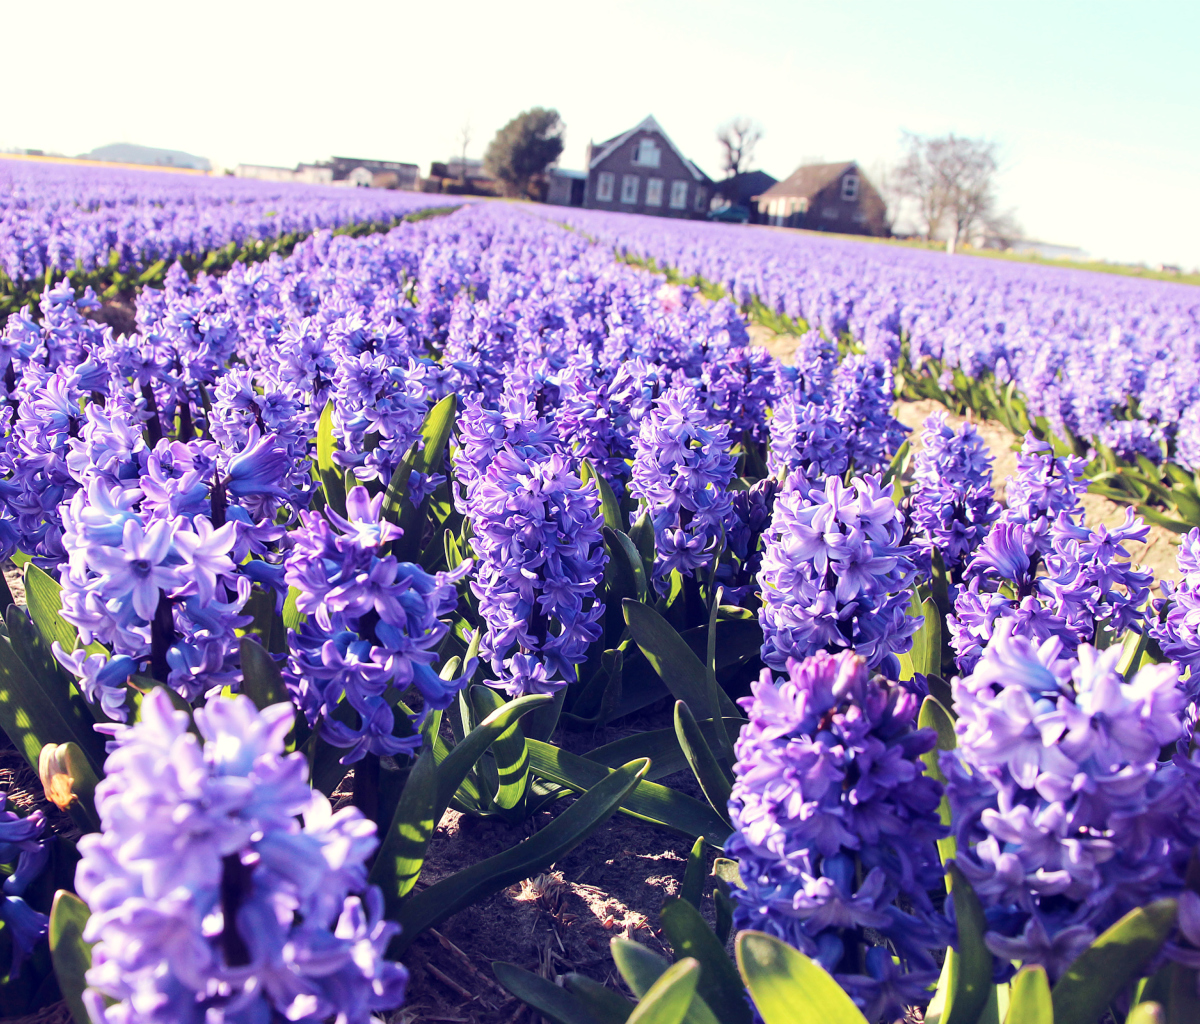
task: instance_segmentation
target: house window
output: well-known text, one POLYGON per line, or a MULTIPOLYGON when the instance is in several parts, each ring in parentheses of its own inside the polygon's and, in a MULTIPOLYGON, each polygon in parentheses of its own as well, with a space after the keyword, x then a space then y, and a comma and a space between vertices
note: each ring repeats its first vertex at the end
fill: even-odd
POLYGON ((836 207, 828 206, 822 209, 822 217, 831 220, 836 220, 838 217, 838 212, 836 207))
POLYGON ((857 175, 853 174, 847 174, 842 180, 842 185, 841 198, 845 201, 854 201, 858 198, 859 190, 859 179, 857 175))
POLYGON ((645 204, 649 206, 661 206, 663 195, 663 179, 657 178, 648 178, 645 199, 645 204))
POLYGON ((695 197, 694 206, 695 210, 699 211, 703 210, 706 197, 706 188, 698 187, 695 193, 695 197))
POLYGON ((611 202, 613 198, 615 176, 613 172, 604 171, 598 175, 595 198, 599 201, 611 202))
POLYGON ((623 175, 620 202, 626 204, 637 204, 640 179, 638 175, 633 175, 628 174, 623 175))
POLYGON ((671 209, 686 209, 688 185, 686 181, 673 181, 671 185, 670 200, 669 204, 671 209))
POLYGON ((633 157, 633 165, 657 168, 661 166, 661 150, 651 138, 642 138, 635 147, 633 157))

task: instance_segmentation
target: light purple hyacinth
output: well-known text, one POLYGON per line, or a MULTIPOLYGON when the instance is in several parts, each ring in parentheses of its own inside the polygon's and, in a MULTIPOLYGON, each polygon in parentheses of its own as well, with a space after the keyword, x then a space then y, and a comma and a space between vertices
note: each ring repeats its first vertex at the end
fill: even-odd
POLYGON ((1127 544, 1144 542, 1149 528, 1127 508, 1126 520, 1120 527, 1085 527, 1081 508, 1072 514, 1061 512, 1047 532, 1045 521, 1031 524, 1007 522, 1002 514, 966 570, 947 624, 960 670, 970 672, 1001 621, 1011 620, 1019 633, 1041 641, 1057 636, 1071 653, 1081 644, 1115 642, 1128 628, 1140 632, 1145 626, 1152 574, 1130 562, 1127 544))
POLYGON ((327 800, 308 786, 304 755, 284 752, 295 709, 285 704, 258 711, 247 697, 217 698, 194 713, 201 739, 188 731, 189 721, 158 688, 144 697, 140 722, 108 727, 114 738, 95 800, 103 830, 82 837, 75 888, 91 909, 84 940, 94 944, 84 999, 94 1024, 152 1024, 280 1019, 368 1024, 372 1012, 394 1009, 403 1001, 408 972, 383 956, 398 926, 381 919, 382 900, 378 890, 367 886, 367 859, 376 847, 375 825, 351 807, 333 813, 327 800))
POLYGON ((439 618, 453 611, 459 599, 454 585, 471 567, 469 560, 453 573, 429 574, 418 565, 401 561, 387 549, 403 532, 382 516, 383 493, 372 499, 361 485, 348 493, 346 518, 330 510, 301 513, 301 528, 292 533, 293 546, 285 564, 285 581, 296 590, 296 609, 308 617, 300 628, 289 633, 289 656, 284 675, 286 685, 312 725, 320 724, 323 737, 344 750, 343 763, 358 761, 367 753, 386 755, 415 752, 421 741, 413 729, 396 736, 396 713, 387 697, 415 685, 426 708, 446 708, 475 668, 470 661, 458 678, 443 680, 433 668, 437 649, 450 628, 439 618), (357 721, 334 715, 343 699, 357 721))
POLYGON ((993 461, 981 436, 971 423, 965 421, 957 430, 947 425, 945 413, 935 413, 926 419, 922 436, 922 448, 914 460, 911 493, 911 518, 917 531, 923 566, 928 572, 934 550, 939 551, 943 563, 954 579, 987 535, 988 529, 1000 513, 991 483, 993 461))
POLYGON ((911 547, 903 543, 904 519, 889 495, 881 491, 878 477, 857 478, 847 486, 837 477, 828 477, 822 485, 812 485, 802 475, 791 476, 775 500, 772 521, 766 533, 759 581, 762 595, 763 661, 779 672, 790 658, 803 658, 820 651, 852 650, 866 657, 869 666, 897 679, 899 666, 896 655, 911 649, 911 638, 920 620, 905 616, 916 571, 911 547))
POLYGON ((1127 681, 1116 671, 1122 648, 1100 651, 1082 644, 1076 658, 1064 657, 1060 638, 1037 642, 1017 633, 1012 619, 1001 622, 973 673, 953 683, 958 749, 942 755, 958 846, 957 862, 989 912, 988 945, 1000 959, 1042 964, 1054 979, 1096 935, 1134 907, 1181 890, 1190 853, 1200 835, 1200 768, 1181 752, 1175 762, 1159 763, 1160 750, 1179 739, 1185 697, 1174 665, 1149 665, 1127 681))
POLYGON ((690 578, 721 554, 724 523, 731 510, 731 495, 728 489, 737 462, 730 453, 729 426, 709 424, 695 388, 674 386, 657 399, 650 413, 644 418, 634 445, 635 455, 630 492, 649 513, 655 534, 656 550, 653 577, 658 593, 667 594, 672 571, 690 578))
POLYGON ((504 689, 513 695, 553 692, 575 680, 575 668, 586 660, 589 647, 601 634, 599 620, 605 609, 597 594, 607 558, 601 535, 602 518, 596 485, 584 485, 563 454, 525 457, 509 446, 496 453, 471 495, 469 512, 479 569, 471 586, 479 601, 479 613, 489 628, 480 647, 504 689))
POLYGON ((905 1007, 925 1000, 938 972, 930 953, 950 937, 926 892, 936 887, 941 874, 934 841, 945 833, 936 814, 942 786, 925 774, 920 756, 935 745, 933 731, 916 729, 918 697, 901 685, 871 676, 865 659, 848 651, 834 656, 821 652, 803 661, 789 660, 786 675, 776 682, 768 669, 740 702, 750 716, 736 743, 737 760, 730 812, 735 829, 725 848, 737 861, 745 889, 733 889, 735 927, 768 931, 816 959, 850 991, 872 1020, 897 1018, 905 1007), (885 937, 902 959, 902 968, 881 964, 864 929, 885 937), (896 906, 899 895, 907 900, 907 913, 896 906))

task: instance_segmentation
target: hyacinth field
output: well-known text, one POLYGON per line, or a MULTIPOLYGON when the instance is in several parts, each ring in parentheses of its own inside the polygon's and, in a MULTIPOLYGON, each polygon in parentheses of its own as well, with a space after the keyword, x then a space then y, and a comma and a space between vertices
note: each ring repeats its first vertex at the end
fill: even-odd
POLYGON ((480 1021, 574 1024, 892 1024, 1180 1024, 1200 1020, 1200 752, 1193 741, 1200 697, 1200 293, 1193 288, 753 229, 482 201, 423 217, 421 196, 0 164, 0 262, 10 303, 0 334, 0 554, 9 566, 0 595, 0 727, 24 767, 0 801, 0 1017, 98 1024, 480 1021), (683 868, 642 928, 615 928, 586 963, 566 956, 577 922, 550 898, 563 865, 617 829, 668 844, 683 868), (461 949, 502 892, 536 904, 564 957, 473 956, 461 949), (1130 559, 1152 523, 1178 535, 1178 580, 1162 581, 1130 559), (998 501, 991 452, 971 419, 998 420, 1022 440, 998 501), (922 399, 961 416, 933 415, 910 436, 896 404, 922 399), (1087 521, 1087 491, 1129 507, 1120 526, 1087 521), (787 364, 749 341, 759 327, 795 337, 787 364), (468 863, 445 856, 448 821, 476 844, 468 863), (133 304, 135 328, 115 331, 102 314, 114 300, 133 304), (437 983, 456 1012, 432 1011, 424 987, 437 983), (430 948, 459 957, 457 970, 435 967, 430 948))

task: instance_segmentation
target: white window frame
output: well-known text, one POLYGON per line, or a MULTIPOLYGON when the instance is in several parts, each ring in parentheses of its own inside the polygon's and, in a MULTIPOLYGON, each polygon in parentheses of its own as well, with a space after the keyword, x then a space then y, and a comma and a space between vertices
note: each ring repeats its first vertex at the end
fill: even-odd
POLYGON ((688 188, 688 183, 684 180, 677 180, 671 182, 671 187, 669 203, 669 208, 677 210, 684 210, 687 208, 688 188))
POLYGON ((651 177, 647 179, 647 184, 645 196, 645 205, 652 206, 661 207, 663 203, 663 189, 664 183, 663 179, 651 177))
POLYGON ((615 173, 608 171, 603 171, 598 174, 597 179, 595 198, 597 201, 610 202, 613 200, 613 196, 615 183, 615 173))
POLYGON ((639 166, 657 168, 661 166, 662 150, 652 138, 645 137, 636 142, 632 161, 635 166, 639 166))
POLYGON ((843 201, 857 201, 859 194, 860 182, 857 174, 850 173, 844 176, 842 180, 842 184, 841 197, 843 201))
POLYGON ((695 191, 694 196, 694 209, 697 211, 701 211, 704 209, 704 205, 707 195, 706 189, 700 186, 698 186, 695 191))
POLYGON ((633 174, 624 174, 622 177, 620 203, 628 205, 636 205, 638 201, 638 196, 640 189, 640 176, 633 174))

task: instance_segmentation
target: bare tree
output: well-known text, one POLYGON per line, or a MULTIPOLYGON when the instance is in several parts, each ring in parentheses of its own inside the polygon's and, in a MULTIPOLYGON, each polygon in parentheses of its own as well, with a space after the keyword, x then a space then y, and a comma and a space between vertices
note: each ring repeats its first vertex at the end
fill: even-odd
POLYGON ((928 239, 941 227, 947 231, 947 250, 953 253, 960 240, 967 240, 996 216, 995 178, 999 168, 996 144, 983 139, 962 138, 952 133, 942 137, 928 137, 905 132, 906 156, 893 174, 898 193, 915 201, 924 236, 928 239))
POLYGON ((467 174, 467 150, 472 137, 470 118, 468 117, 461 128, 458 134, 459 147, 461 152, 460 178, 464 185, 466 184, 467 174))
POLYGON ((723 150, 722 166, 729 178, 749 169, 755 147, 763 135, 762 125, 752 119, 739 115, 718 128, 717 138, 723 150))

